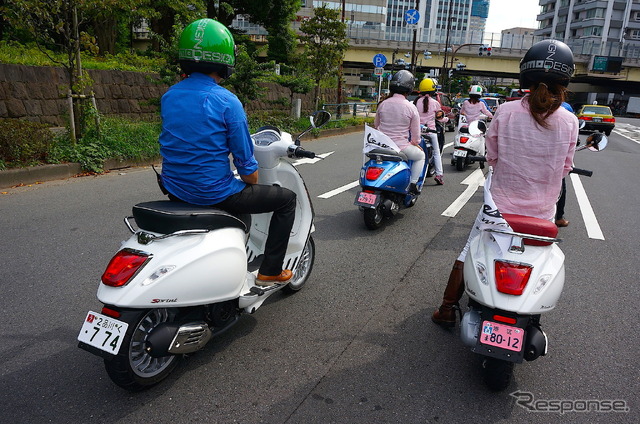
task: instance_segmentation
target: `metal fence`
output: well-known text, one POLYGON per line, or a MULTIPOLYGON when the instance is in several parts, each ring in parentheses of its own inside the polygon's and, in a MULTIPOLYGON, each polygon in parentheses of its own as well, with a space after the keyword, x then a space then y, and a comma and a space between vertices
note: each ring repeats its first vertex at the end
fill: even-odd
POLYGON ((353 117, 363 117, 365 118, 375 116, 375 111, 377 103, 373 102, 346 102, 348 103, 325 104, 321 108, 331 113, 332 119, 336 120, 347 119, 353 117))

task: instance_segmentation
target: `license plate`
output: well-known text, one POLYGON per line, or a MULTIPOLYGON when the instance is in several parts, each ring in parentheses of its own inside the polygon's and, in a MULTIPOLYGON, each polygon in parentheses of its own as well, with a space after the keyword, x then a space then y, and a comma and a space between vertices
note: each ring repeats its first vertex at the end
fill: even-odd
POLYGON ((453 152, 453 156, 456 157, 466 157, 467 155, 467 151, 465 150, 454 150, 453 152))
POLYGON ((480 337, 480 341, 482 344, 489 345, 517 352, 521 351, 523 345, 524 335, 524 331, 522 328, 514 327, 503 324, 490 321, 484 321, 482 325, 482 331, 480 337))
POLYGON ((128 327, 127 323, 115 319, 89 310, 78 336, 78 341, 115 355, 118 353, 128 327))
POLYGON ((377 198, 378 197, 376 194, 364 192, 360 192, 357 196, 356 200, 356 204, 372 206, 376 204, 377 198))
POLYGON ((594 117, 593 120, 595 122, 602 122, 602 118, 596 117, 594 117))

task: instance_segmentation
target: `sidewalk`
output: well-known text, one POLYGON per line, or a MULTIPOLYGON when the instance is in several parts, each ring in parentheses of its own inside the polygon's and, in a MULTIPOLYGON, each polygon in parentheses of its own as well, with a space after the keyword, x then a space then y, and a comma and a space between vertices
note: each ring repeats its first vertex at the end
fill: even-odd
MULTIPOLYGON (((53 164, 22 168, 16 168, 0 171, 0 189, 9 188, 22 185, 26 185, 55 180, 65 179, 73 177, 83 173, 80 165, 76 163, 68 163, 66 164, 53 164)), ((144 161, 129 161, 109 160, 105 161, 104 169, 107 171, 161 163, 161 158, 157 158, 144 161)), ((365 130, 362 126, 322 130, 318 138, 321 138, 346 134, 365 130)))

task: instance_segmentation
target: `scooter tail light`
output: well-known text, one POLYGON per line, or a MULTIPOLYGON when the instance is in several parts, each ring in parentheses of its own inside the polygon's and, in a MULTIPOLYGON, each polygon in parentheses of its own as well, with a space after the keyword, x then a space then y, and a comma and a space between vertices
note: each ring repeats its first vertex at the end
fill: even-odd
POLYGON ((461 144, 465 144, 469 139, 469 137, 460 137, 459 141, 461 144))
POLYGON ((518 296, 522 294, 529 280, 533 267, 529 265, 505 261, 495 261, 495 274, 497 290, 502 293, 518 296))
POLYGON ((103 284, 113 287, 120 287, 125 285, 138 273, 151 257, 150 255, 137 251, 129 249, 124 249, 116 253, 116 254, 111 260, 101 278, 103 284))
POLYGON ((383 173, 384 169, 380 167, 370 166, 367 170, 365 176, 366 179, 372 181, 377 179, 383 173))

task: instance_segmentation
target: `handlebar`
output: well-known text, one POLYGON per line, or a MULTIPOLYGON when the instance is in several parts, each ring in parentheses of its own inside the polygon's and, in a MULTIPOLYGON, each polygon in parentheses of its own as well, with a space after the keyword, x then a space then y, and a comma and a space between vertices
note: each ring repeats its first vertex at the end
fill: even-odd
POLYGON ((315 153, 304 149, 303 148, 298 146, 294 151, 293 150, 292 156, 298 158, 308 158, 312 159, 315 158, 315 153))
POLYGON ((577 168, 574 167, 570 172, 570 173, 574 173, 576 174, 585 176, 590 177, 593 175, 593 171, 577 168))

